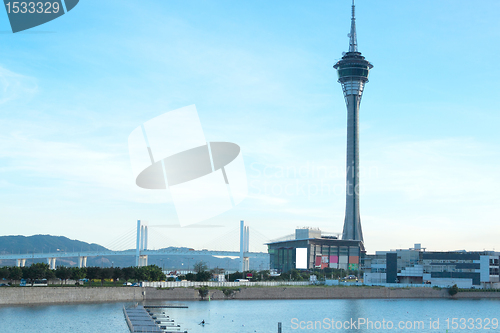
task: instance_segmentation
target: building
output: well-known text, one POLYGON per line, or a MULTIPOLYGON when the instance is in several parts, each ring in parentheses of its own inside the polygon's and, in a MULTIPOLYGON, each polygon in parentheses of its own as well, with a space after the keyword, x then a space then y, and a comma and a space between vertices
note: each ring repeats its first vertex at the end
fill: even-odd
POLYGON ((419 244, 415 244, 414 248, 385 251, 378 251, 373 255, 366 255, 364 259, 364 283, 369 284, 394 283, 417 284, 429 284, 439 286, 450 286, 455 284, 462 288, 500 288, 499 271, 500 252, 488 251, 471 252, 467 251, 434 252, 426 251, 419 244))
POLYGON ((305 269, 309 270, 316 269, 332 268, 356 271, 359 270, 365 251, 363 246, 363 242, 358 240, 341 240, 334 236, 322 234, 321 230, 310 228, 297 228, 293 236, 286 239, 268 243, 268 252, 270 255, 270 269, 280 272, 285 272, 295 269, 305 269))
POLYGON ((352 9, 351 28, 349 36, 350 40, 349 51, 343 54, 343 58, 333 66, 337 71, 338 77, 338 82, 341 83, 347 109, 347 149, 346 172, 346 208, 342 239, 363 241, 363 236, 361 226, 359 206, 359 109, 364 87, 368 80, 369 71, 374 66, 369 62, 358 52, 355 19, 355 8, 353 0, 352 9))

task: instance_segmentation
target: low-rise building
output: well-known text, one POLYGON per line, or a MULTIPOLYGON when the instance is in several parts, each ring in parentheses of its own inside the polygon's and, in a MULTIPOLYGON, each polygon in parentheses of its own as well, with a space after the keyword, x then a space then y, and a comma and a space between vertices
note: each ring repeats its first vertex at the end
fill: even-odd
POLYGON ((415 244, 415 248, 386 251, 378 251, 373 255, 366 255, 364 261, 364 283, 368 284, 391 283, 420 284, 424 283, 441 286, 449 286, 455 284, 462 288, 500 288, 499 271, 500 252, 488 251, 471 252, 467 251, 432 252, 422 248, 419 244, 415 244))
POLYGON ((293 236, 286 239, 268 243, 268 252, 270 255, 270 268, 280 272, 285 272, 294 269, 318 269, 331 268, 358 271, 362 262, 363 256, 365 252, 363 242, 352 240, 341 240, 334 236, 323 234, 320 229, 306 228, 297 228, 293 236))

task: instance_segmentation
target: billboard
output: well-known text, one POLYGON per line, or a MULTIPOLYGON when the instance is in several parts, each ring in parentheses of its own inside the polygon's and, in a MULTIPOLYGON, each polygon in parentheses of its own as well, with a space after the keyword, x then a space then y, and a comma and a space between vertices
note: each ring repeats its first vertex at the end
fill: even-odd
POLYGON ((307 248, 296 248, 296 263, 295 268, 298 269, 307 269, 307 248))

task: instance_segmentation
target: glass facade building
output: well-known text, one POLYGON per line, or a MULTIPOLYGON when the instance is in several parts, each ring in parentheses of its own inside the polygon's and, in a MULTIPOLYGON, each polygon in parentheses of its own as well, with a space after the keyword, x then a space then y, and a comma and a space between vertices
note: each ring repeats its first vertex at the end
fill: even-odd
POLYGON ((328 237, 313 237, 315 238, 297 239, 268 243, 268 252, 270 255, 270 268, 282 272, 286 272, 295 269, 318 269, 331 268, 349 270, 359 270, 362 259, 365 252, 362 241, 350 240, 341 240, 328 237), (304 257, 299 253, 307 253, 304 257), (303 249, 302 251, 297 249, 303 249))

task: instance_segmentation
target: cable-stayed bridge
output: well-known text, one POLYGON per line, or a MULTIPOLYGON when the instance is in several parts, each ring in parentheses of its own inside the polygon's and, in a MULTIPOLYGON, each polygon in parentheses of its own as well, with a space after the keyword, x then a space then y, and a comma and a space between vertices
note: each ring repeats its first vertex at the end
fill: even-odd
MULTIPOLYGON (((0 255, 0 260, 17 260, 17 266, 24 267, 28 259, 46 259, 51 269, 56 269, 56 259, 61 258, 78 258, 79 267, 87 267, 87 257, 131 256, 134 256, 136 260, 136 267, 147 266, 149 256, 205 256, 228 257, 239 257, 241 270, 245 271, 249 270, 249 263, 250 259, 259 259, 269 261, 269 254, 264 252, 250 252, 250 227, 243 221, 240 222, 239 243, 240 251, 206 250, 208 249, 199 250, 184 248, 166 248, 159 250, 154 250, 148 249, 149 233, 150 228, 147 223, 139 220, 137 223, 137 229, 135 234, 136 242, 136 248, 132 250, 116 251, 107 250, 87 251, 60 251, 45 253, 7 254, 0 255)), ((211 241, 211 243, 220 243, 221 238, 235 240, 234 229, 228 234, 223 235, 211 241)), ((114 245, 126 243, 130 241, 130 234, 118 240, 114 245)), ((265 236, 255 231, 256 237, 265 243, 265 236)))

